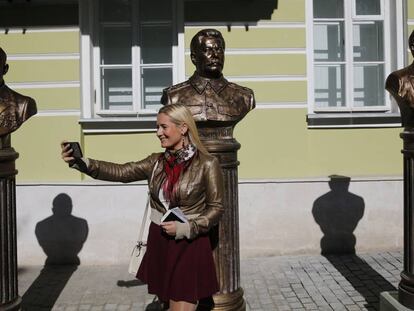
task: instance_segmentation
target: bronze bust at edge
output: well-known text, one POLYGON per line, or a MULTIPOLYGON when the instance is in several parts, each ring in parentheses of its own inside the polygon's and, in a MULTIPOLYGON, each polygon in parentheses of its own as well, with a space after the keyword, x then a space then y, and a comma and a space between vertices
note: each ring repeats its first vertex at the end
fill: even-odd
MULTIPOLYGON (((386 81, 385 87, 388 92, 393 96, 397 103, 401 112, 402 125, 407 128, 414 128, 414 62, 406 67, 402 69, 398 70, 394 72, 389 75, 386 81)), ((409 37, 408 41, 408 45, 411 52, 414 58, 414 30, 409 37)))
POLYGON ((18 93, 6 86, 3 77, 8 71, 9 67, 7 63, 7 56, 3 49, 0 48, 0 137, 4 136, 18 129, 21 125, 24 122, 33 115, 37 113, 36 102, 31 98, 18 93))

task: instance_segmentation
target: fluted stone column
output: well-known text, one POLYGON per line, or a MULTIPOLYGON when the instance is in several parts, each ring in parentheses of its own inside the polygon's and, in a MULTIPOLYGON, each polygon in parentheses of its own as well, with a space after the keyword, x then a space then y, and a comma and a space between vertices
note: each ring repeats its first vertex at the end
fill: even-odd
POLYGON ((18 157, 18 153, 10 146, 10 134, 0 138, 0 248, 0 311, 18 310, 20 307, 21 299, 18 294, 17 261, 16 217, 16 211, 15 176, 18 172, 15 168, 15 161, 18 157))
POLYGON ((399 301, 405 306, 414 310, 414 229, 413 225, 414 219, 414 141, 414 129, 410 128, 405 128, 404 132, 399 135, 403 140, 404 146, 402 152, 404 156, 404 267, 401 276, 401 280, 399 284, 399 301))
POLYGON ((200 136, 208 151, 219 159, 223 172, 225 190, 223 200, 223 204, 225 211, 218 228, 218 232, 213 232, 214 257, 220 288, 220 292, 213 297, 215 305, 214 310, 231 310, 244 311, 246 307, 243 295, 243 290, 240 286, 240 266, 239 233, 238 189, 238 167, 237 152, 240 148, 240 144, 233 138, 233 126, 226 127, 199 127, 200 136))

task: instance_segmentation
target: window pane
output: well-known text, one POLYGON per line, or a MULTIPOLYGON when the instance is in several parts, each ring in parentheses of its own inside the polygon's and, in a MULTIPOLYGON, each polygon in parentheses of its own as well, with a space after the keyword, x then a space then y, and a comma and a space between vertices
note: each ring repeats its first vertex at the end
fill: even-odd
POLYGON ((131 44, 132 39, 131 34, 131 27, 101 27, 101 64, 131 64, 131 44))
POLYGON ((355 4, 356 6, 356 15, 381 15, 381 0, 356 0, 355 4))
POLYGON ((354 40, 353 55, 355 61, 384 61, 383 31, 383 21, 376 21, 378 22, 373 22, 358 24, 353 25, 353 36, 354 40))
POLYGON ((131 17, 131 11, 130 0, 99 0, 100 10, 100 22, 111 22, 130 21, 131 17))
POLYGON ((160 0, 150 0, 152 1, 145 0, 141 0, 139 8, 140 10, 140 16, 142 21, 157 21, 164 20, 168 21, 172 20, 172 1, 160 0))
POLYGON ((344 26, 343 22, 335 22, 328 24, 318 24, 320 23, 314 25, 314 56, 315 60, 326 61, 344 61, 344 26))
POLYGON ((314 18, 344 18, 343 0, 314 0, 313 3, 314 18))
POLYGON ((316 66, 314 75, 315 87, 315 105, 317 108, 334 107, 341 107, 345 106, 345 80, 344 65, 332 65, 330 66, 316 66))
POLYGON ((102 69, 102 101, 102 109, 107 110, 132 110, 132 73, 131 69, 102 69))
POLYGON ((385 105, 384 97, 385 99, 384 84, 384 67, 382 64, 378 65, 354 65, 354 107, 381 106, 385 105))
POLYGON ((172 63, 172 30, 170 26, 146 26, 142 28, 142 37, 141 56, 142 58, 141 63, 147 64, 152 63, 172 63))
POLYGON ((172 84, 172 68, 147 68, 143 70, 142 74, 143 86, 143 108, 157 110, 161 107, 160 102, 162 94, 162 90, 172 84))

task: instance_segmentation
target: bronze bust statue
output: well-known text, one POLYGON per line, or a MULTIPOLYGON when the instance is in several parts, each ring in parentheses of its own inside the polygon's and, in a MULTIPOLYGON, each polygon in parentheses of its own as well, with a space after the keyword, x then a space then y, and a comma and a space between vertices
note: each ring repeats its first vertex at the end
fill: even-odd
MULTIPOLYGON (((401 114, 402 121, 402 125, 407 128, 414 128, 414 62, 405 68, 396 71, 390 74, 387 79, 385 87, 388 92, 394 97, 399 107, 401 114)), ((410 36, 408 42, 410 51, 414 57, 414 30, 410 36)))
POLYGON ((161 101, 163 105, 178 103, 186 105, 189 108, 198 124, 203 121, 224 121, 234 126, 240 120, 251 110, 255 107, 254 93, 251 89, 230 82, 223 77, 222 72, 224 64, 224 56, 225 42, 222 35, 218 30, 212 29, 203 29, 196 34, 192 39, 190 48, 191 50, 191 59, 196 68, 195 73, 185 82, 164 89, 161 101))
POLYGON ((12 90, 6 86, 3 77, 7 72, 9 67, 7 63, 7 56, 3 49, 0 48, 0 137, 7 135, 19 128, 23 122, 24 122, 33 115, 37 113, 36 102, 31 98, 20 94, 12 90))

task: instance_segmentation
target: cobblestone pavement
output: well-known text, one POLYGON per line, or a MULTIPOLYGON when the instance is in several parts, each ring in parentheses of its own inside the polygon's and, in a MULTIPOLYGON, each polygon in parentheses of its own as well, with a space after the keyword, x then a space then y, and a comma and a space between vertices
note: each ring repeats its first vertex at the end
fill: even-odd
MULTIPOLYGON (((383 291, 395 290, 399 281, 399 274, 402 269, 402 252, 382 252, 381 253, 322 257, 324 256, 282 256, 245 259, 241 261, 241 282, 244 289, 248 310, 280 311, 289 310, 378 310, 379 293, 383 291)), ((59 266, 42 269, 42 267, 24 267, 19 270, 19 291, 23 298, 23 310, 60 310, 64 311, 85 310, 145 310, 153 300, 153 296, 147 294, 146 286, 129 276, 125 266, 81 266, 77 268, 59 266)))

